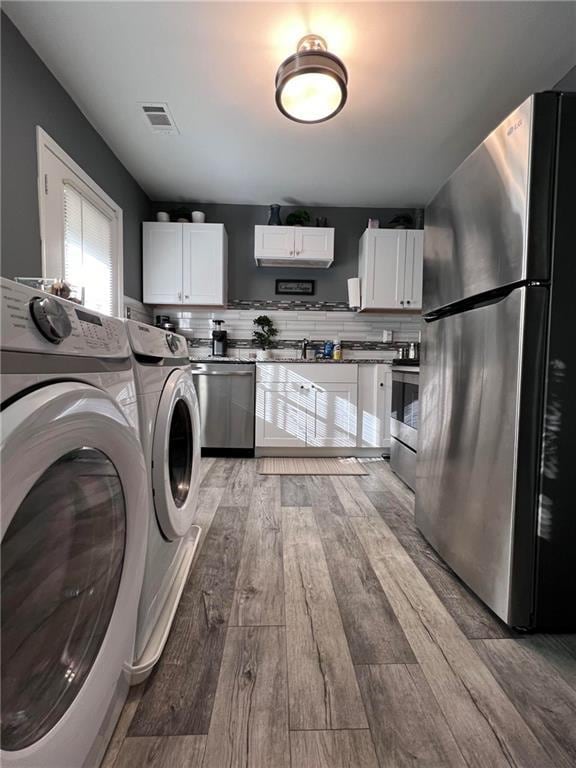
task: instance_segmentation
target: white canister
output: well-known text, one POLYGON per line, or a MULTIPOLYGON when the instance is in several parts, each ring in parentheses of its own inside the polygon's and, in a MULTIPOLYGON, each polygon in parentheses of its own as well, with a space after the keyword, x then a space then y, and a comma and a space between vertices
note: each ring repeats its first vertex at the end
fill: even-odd
POLYGON ((192 222, 195 223, 204 223, 206 219, 206 216, 204 212, 200 211, 192 211, 192 222))
POLYGON ((156 220, 159 222, 168 222, 170 221, 170 217, 169 213, 163 211, 159 211, 156 215, 156 220))

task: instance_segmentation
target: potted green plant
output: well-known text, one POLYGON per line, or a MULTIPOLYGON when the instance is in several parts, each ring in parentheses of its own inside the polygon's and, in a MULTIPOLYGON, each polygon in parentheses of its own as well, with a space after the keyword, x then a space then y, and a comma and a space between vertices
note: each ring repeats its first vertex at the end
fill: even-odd
POLYGON ((272 357, 271 348, 273 345, 273 338, 278 334, 278 330, 274 326, 273 322, 267 315, 261 315, 254 319, 253 323, 258 329, 253 332, 253 338, 254 342, 259 348, 258 359, 269 359, 272 357))

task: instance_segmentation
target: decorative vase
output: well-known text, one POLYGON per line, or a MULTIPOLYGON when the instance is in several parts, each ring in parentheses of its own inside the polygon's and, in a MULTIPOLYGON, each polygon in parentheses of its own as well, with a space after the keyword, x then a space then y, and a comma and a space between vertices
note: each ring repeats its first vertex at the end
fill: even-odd
POLYGON ((280 216, 280 205, 276 204, 271 204, 269 211, 270 213, 268 223, 269 226, 279 226, 282 224, 280 216))

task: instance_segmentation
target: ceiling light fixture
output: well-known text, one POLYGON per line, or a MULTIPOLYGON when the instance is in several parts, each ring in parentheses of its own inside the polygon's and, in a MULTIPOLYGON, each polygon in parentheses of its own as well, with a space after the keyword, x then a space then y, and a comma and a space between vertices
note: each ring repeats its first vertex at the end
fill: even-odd
POLYGON ((334 117, 343 107, 346 101, 348 76, 345 66, 337 56, 328 52, 325 40, 318 35, 308 34, 299 41, 296 53, 287 58, 280 66, 276 75, 276 103, 280 111, 291 120, 303 123, 319 123, 334 117))

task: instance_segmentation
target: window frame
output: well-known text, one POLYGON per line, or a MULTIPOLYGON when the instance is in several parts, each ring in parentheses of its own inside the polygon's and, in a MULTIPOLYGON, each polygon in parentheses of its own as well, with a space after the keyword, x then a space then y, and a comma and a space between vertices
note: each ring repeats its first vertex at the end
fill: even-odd
POLYGON ((124 309, 123 270, 123 210, 52 138, 42 127, 36 125, 37 160, 38 170, 38 189, 42 268, 42 277, 52 277, 64 274, 64 249, 63 245, 64 225, 64 217, 57 225, 61 241, 57 246, 60 253, 60 264, 53 264, 53 257, 47 253, 47 243, 48 233, 54 230, 54 224, 48 225, 47 186, 50 182, 47 172, 48 151, 70 170, 72 177, 69 181, 73 186, 105 215, 112 218, 113 229, 112 240, 113 244, 112 263, 112 315, 122 318, 124 309), (84 188, 78 189, 74 177, 78 178, 84 188))

